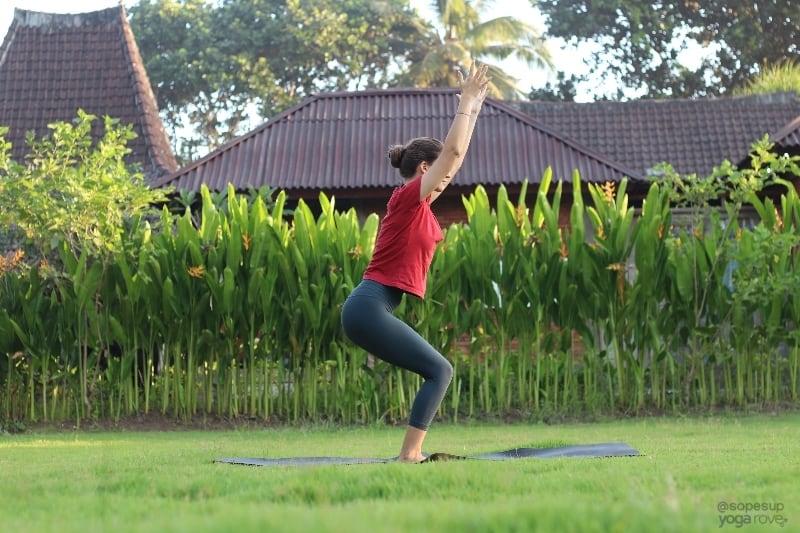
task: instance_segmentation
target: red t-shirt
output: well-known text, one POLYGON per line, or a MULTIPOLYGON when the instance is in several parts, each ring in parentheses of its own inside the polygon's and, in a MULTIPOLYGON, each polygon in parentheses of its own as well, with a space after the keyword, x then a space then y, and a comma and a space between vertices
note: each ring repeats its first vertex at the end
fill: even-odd
POLYGON ((427 275, 437 243, 443 239, 441 228, 427 201, 420 201, 421 176, 395 189, 387 205, 387 211, 381 223, 376 244, 371 261, 364 274, 364 279, 375 281, 384 285, 398 288, 421 298, 425 295, 427 275))

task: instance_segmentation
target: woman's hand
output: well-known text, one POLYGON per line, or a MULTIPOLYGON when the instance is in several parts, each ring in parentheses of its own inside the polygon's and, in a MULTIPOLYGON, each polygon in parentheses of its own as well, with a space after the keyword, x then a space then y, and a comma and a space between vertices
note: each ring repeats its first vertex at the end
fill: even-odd
MULTIPOLYGON (((488 87, 488 83, 479 94, 477 98, 473 102, 470 111, 473 116, 477 116, 480 112, 484 101, 488 93, 489 85, 488 87)), ((460 103, 461 94, 457 94, 456 96, 460 103)))
POLYGON ((472 115, 479 115, 483 103, 488 93, 488 89, 489 87, 487 83, 483 88, 473 103, 471 111, 472 115))
POLYGON ((471 107, 478 101, 478 106, 480 106, 488 90, 488 85, 491 79, 487 76, 488 66, 484 64, 478 66, 474 60, 470 67, 467 77, 465 79, 460 69, 458 72, 458 83, 462 96, 461 101, 467 100, 471 107))

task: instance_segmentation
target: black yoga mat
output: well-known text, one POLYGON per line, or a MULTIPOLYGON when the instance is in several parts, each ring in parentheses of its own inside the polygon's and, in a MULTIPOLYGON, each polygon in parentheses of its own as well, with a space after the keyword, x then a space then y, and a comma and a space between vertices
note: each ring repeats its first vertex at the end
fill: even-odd
MULTIPOLYGON (((426 456, 426 462, 432 462, 450 460, 488 460, 497 461, 530 458, 582 457, 593 458, 629 456, 636 456, 641 455, 637 450, 624 443, 602 443, 598 444, 565 446, 552 448, 515 448, 504 451, 468 456, 462 456, 443 453, 434 453, 426 456)), ((358 458, 336 457, 307 457, 272 458, 222 457, 214 462, 254 466, 294 466, 338 464, 345 465, 388 463, 395 462, 397 458, 358 458)))

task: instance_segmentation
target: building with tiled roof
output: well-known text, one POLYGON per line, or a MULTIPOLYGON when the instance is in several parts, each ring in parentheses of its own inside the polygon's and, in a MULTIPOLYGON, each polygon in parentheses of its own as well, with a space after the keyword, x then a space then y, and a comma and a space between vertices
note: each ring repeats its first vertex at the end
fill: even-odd
POLYGON ((645 176, 657 163, 667 162, 681 174, 709 175, 714 167, 727 160, 738 166, 746 165, 752 144, 767 134, 781 152, 800 153, 800 98, 793 92, 761 95, 704 99, 674 99, 619 102, 606 101, 587 103, 557 102, 527 102, 516 104, 520 110, 568 137, 645 176))
MULTIPOLYGON (((32 130, 38 137, 48 133, 47 124, 58 121, 73 121, 79 108, 98 117, 108 116, 118 119, 124 124, 132 124, 137 137, 127 144, 132 151, 127 161, 138 164, 151 183, 175 171, 177 165, 161 120, 153 93, 123 7, 119 6, 99 11, 76 14, 53 14, 15 9, 13 20, 0 49, 0 125, 11 128, 6 139, 13 143, 12 158, 22 161, 26 148, 25 133, 32 130)), ((95 135, 102 134, 102 120, 97 120, 95 135)))
MULTIPOLYGON (((421 136, 445 138, 457 106, 456 92, 448 89, 393 89, 319 94, 292 108, 157 183, 195 191, 205 184, 212 190, 224 190, 231 182, 238 191, 267 185, 286 191, 289 198, 315 200, 321 192, 335 197, 338 207, 355 207, 361 212, 382 212, 392 189, 401 184, 397 170, 391 167, 386 156, 388 146, 421 136)), ((552 167, 554 180, 564 180, 569 188, 574 170, 578 170, 584 182, 620 181, 625 176, 637 183, 645 183, 639 173, 591 149, 500 101, 488 99, 484 104, 466 159, 458 175, 433 206, 442 224, 463 219, 465 215, 461 197, 482 183, 492 195, 502 183, 513 199, 525 180, 533 184, 531 195, 548 167, 552 167)))

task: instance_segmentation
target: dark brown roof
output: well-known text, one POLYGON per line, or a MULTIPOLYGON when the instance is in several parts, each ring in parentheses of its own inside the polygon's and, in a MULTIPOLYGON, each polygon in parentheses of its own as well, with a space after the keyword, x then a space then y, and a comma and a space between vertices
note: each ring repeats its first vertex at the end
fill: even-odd
POLYGON ((797 118, 777 132, 770 136, 770 139, 778 145, 788 150, 791 150, 796 153, 800 153, 800 115, 797 118))
MULTIPOLYGON (((800 116, 800 99, 792 92, 764 95, 707 99, 644 100, 621 102, 565 103, 527 102, 515 104, 524 112, 571 138, 644 175, 657 163, 668 162, 681 174, 695 173, 704 176, 726 159, 737 165, 746 160, 752 144, 767 134, 774 134, 800 116)), ((796 123, 793 138, 785 137, 793 142, 798 143, 796 123)))
MULTIPOLYGON (((133 125, 138 137, 128 143, 133 152, 128 161, 139 164, 149 179, 154 180, 175 170, 177 166, 159 115, 154 96, 123 8, 121 6, 94 12, 77 14, 51 14, 16 9, 13 20, 0 50, 0 124, 11 128, 6 138, 13 143, 12 157, 20 161, 26 149, 25 132, 33 131, 40 136, 48 132, 47 124, 57 121, 73 121, 79 108, 99 117, 107 115, 133 125)), ((98 119, 95 133, 102 132, 102 124, 98 119)))
MULTIPOLYGON (((403 143, 416 136, 445 137, 457 105, 455 91, 439 89, 397 89, 319 94, 283 113, 156 184, 174 186, 178 189, 198 190, 203 183, 213 190, 223 190, 230 181, 238 190, 269 185, 275 188, 290 190, 306 189, 327 191, 392 187, 398 184, 397 170, 391 167, 385 154, 390 144, 403 143)), ((486 100, 466 160, 456 180, 462 186, 521 183, 525 180, 538 183, 547 167, 552 166, 554 179, 571 180, 574 169, 578 168, 584 181, 618 181, 624 176, 639 179, 635 172, 565 137, 555 130, 497 100, 486 100)))

